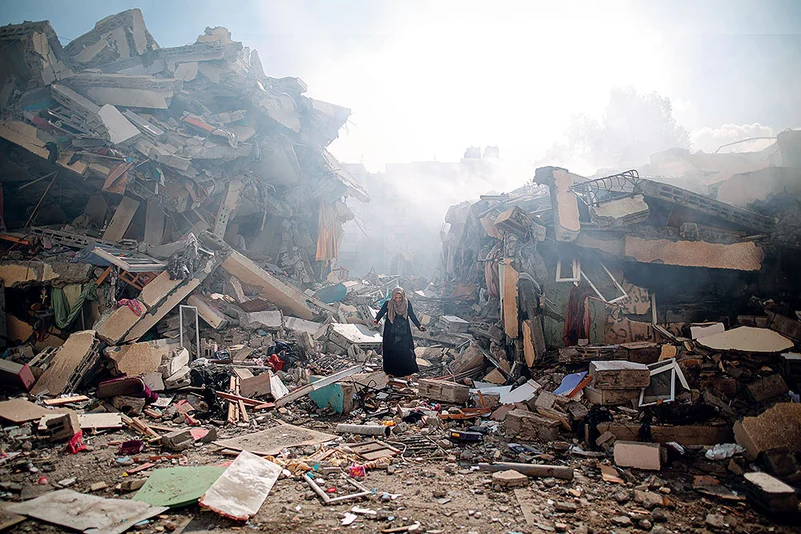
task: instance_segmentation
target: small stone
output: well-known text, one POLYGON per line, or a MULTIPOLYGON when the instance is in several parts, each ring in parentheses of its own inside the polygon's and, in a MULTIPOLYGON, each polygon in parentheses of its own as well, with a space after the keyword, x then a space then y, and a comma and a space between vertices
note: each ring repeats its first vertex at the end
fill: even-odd
POLYGON ((471 461, 473 456, 472 455, 469 451, 465 450, 460 453, 460 460, 465 461, 471 461))
POLYGON ((669 494, 671 493, 671 488, 666 486, 663 486, 659 488, 660 493, 669 494))
POLYGON ((589 528, 585 525, 580 525, 575 529, 574 534, 590 534, 589 528))
POLYGON ((476 511, 474 515, 472 516, 476 519, 480 519, 483 515, 483 513, 479 511, 476 511))
POLYGON ((447 493, 446 489, 441 488, 437 488, 433 490, 432 495, 435 498, 442 498, 446 497, 447 493))
POLYGON ((528 476, 511 469, 509 470, 493 473, 492 478, 492 483, 505 487, 520 487, 527 486, 529 482, 528 476))
POLYGON ((744 471, 740 466, 734 459, 730 459, 730 460, 727 467, 729 471, 736 475, 742 476, 744 473, 744 471))
POLYGON ((622 515, 618 515, 611 518, 612 523, 619 526, 627 527, 632 525, 632 521, 628 516, 622 515))
POLYGON ((468 512, 468 516, 472 516, 471 517, 476 513, 475 510, 469 509, 468 512))
POLYGON ((556 484, 556 479, 552 477, 548 477, 544 479, 543 478, 543 483, 546 487, 550 488, 555 486, 556 484))
POLYGON ((108 487, 108 485, 104 482, 98 482, 91 485, 90 484, 89 490, 92 492, 99 491, 108 487))
POLYGON ((559 512, 571 513, 575 513, 577 510, 577 504, 570 502, 556 502, 554 506, 555 510, 559 512))
POLYGON ((707 514, 705 521, 706 525, 715 529, 721 529, 725 527, 725 517, 720 514, 707 514))
POLYGON ((630 497, 629 492, 623 490, 619 490, 617 491, 616 491, 613 497, 620 504, 624 504, 630 500, 630 497))
POLYGON ((445 473, 448 474, 456 474, 458 470, 458 466, 453 464, 447 464, 444 469, 445 473))
POLYGON ((652 529, 651 534, 671 534, 671 532, 666 528, 662 526, 657 526, 652 529))
POLYGON ((652 518, 654 522, 660 523, 664 523, 668 521, 667 515, 665 511, 661 509, 656 509, 652 511, 652 518))
POLYGON ((566 523, 556 522, 555 521, 554 526, 554 527, 557 532, 566 532, 568 528, 568 526, 566 523))
POLYGON ((653 525, 651 521, 647 519, 642 519, 638 521, 638 527, 644 530, 649 530, 651 529, 653 525))
POLYGON ((315 494, 313 491, 309 491, 304 493, 304 499, 309 501, 315 499, 315 494))

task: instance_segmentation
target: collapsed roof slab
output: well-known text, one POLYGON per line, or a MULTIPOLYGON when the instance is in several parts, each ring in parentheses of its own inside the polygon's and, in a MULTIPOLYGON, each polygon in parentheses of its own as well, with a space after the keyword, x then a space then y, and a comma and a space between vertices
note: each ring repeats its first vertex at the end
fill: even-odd
POLYGON ((71 76, 72 72, 63 61, 65 56, 64 51, 55 32, 48 21, 40 21, 0 27, 0 44, 5 52, 0 57, 0 79, 4 80, 8 77, 14 76, 22 82, 21 86, 22 90, 31 88, 31 82, 37 86, 46 86, 58 80, 71 76), (22 62, 13 60, 17 57, 23 58, 22 62), (18 49, 6 50, 12 46, 18 49))
POLYGON ((755 353, 776 354, 791 349, 794 345, 793 341, 770 329, 742 326, 720 333, 707 336, 695 341, 700 345, 714 351, 731 351, 747 353, 755 353))
POLYGON ((147 29, 141 11, 137 8, 124 11, 107 17, 97 22, 93 29, 73 40, 65 47, 65 51, 73 60, 84 68, 97 67, 116 60, 141 56, 158 48, 158 45, 147 29))
POLYGON ((89 281, 93 266, 86 263, 27 261, 21 262, 5 261, 0 263, 0 281, 4 287, 17 287, 45 283, 50 284, 56 282, 68 284, 73 283, 84 283, 89 281))
POLYGON ((746 242, 731 244, 710 243, 703 241, 688 241, 684 240, 674 241, 666 239, 645 239, 640 237, 625 235, 624 253, 625 257, 643 263, 655 263, 691 267, 699 267, 715 269, 726 269, 744 271, 760 271, 765 254, 764 250, 753 242, 746 242))
POLYGON ((286 313, 305 319, 310 320, 314 317, 312 311, 306 303, 304 295, 298 290, 291 286, 285 284, 239 252, 233 251, 229 257, 222 263, 222 268, 230 274, 234 276, 244 283, 256 287, 261 295, 268 300, 274 303, 286 313))

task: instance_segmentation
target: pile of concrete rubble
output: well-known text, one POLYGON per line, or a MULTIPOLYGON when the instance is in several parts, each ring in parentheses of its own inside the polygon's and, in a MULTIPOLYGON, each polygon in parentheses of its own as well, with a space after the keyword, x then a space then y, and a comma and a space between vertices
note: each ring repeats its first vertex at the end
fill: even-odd
POLYGON ((797 132, 786 132, 764 153, 707 155, 668 151, 640 169, 589 180, 553 166, 537 170, 534 184, 450 208, 438 281, 371 272, 357 278, 335 265, 344 222, 351 217, 344 198, 370 199, 326 150, 348 117, 348 109, 307 98, 301 79, 266 77, 256 52, 236 43, 225 28, 207 28, 193 45, 160 49, 136 9, 103 19, 64 49, 47 21, 0 27, 1 162, 0 307, 0 380, 5 400, 0 401, 0 529, 174 532, 242 528, 273 532, 355 529, 386 532, 606 532, 789 531, 798 519, 801 365, 796 256, 801 226, 795 223, 801 171, 797 132), (381 372, 381 333, 371 322, 395 286, 403 286, 427 330, 414 332, 420 374, 412 384, 381 372))

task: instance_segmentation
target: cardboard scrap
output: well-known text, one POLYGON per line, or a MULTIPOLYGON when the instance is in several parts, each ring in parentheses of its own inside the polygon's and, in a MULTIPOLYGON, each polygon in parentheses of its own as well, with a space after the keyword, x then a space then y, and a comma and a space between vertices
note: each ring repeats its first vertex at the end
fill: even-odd
POLYGON ((153 506, 149 504, 125 499, 109 499, 80 493, 66 488, 43 495, 33 500, 7 506, 6 511, 31 517, 61 526, 84 532, 101 532, 105 534, 121 534, 137 523, 165 512, 168 508, 161 506, 153 506))
POLYGON ((23 399, 19 398, 6 401, 0 402, 0 418, 10 421, 17 424, 39 419, 48 414, 56 414, 65 413, 65 409, 57 410, 48 410, 48 409, 23 399))

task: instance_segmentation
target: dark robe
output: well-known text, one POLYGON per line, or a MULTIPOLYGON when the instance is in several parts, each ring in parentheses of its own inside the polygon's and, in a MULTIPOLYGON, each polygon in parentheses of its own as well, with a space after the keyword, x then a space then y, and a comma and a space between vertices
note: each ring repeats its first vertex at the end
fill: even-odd
MULTIPOLYGON (((382 352, 384 372, 389 375, 400 377, 407 376, 419 372, 419 368, 416 362, 416 358, 411 330, 410 321, 419 328, 420 323, 414 313, 410 300, 408 306, 408 319, 400 315, 396 315, 394 323, 390 323, 388 316, 384 326, 382 352)), ((380 321, 388 312, 388 302, 385 302, 376 317, 376 321, 380 321)))

